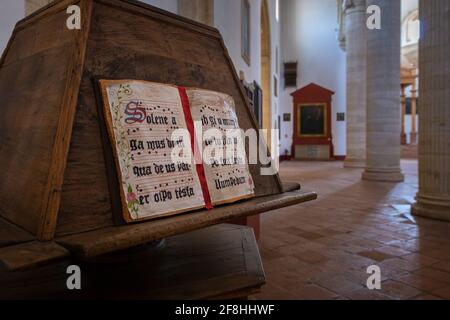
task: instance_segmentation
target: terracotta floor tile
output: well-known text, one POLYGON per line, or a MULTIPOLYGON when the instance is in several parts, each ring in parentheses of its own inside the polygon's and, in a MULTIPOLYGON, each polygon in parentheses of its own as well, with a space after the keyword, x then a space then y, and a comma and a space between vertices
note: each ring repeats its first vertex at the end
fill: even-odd
POLYGON ((354 253, 358 253, 364 251, 366 251, 366 248, 360 246, 354 245, 353 245, 346 243, 346 244, 341 245, 339 249, 345 251, 345 252, 354 253))
POLYGON ((410 299, 415 297, 423 293, 419 290, 413 287, 398 281, 388 280, 389 281, 382 282, 381 285, 381 289, 382 293, 396 299, 410 299))
POLYGON ((348 279, 342 275, 337 276, 329 275, 328 276, 316 279, 313 279, 314 282, 322 287, 333 291, 343 296, 359 289, 361 289, 364 287, 360 283, 348 279))
POLYGON ((298 299, 297 296, 293 293, 287 290, 285 290, 273 284, 266 284, 262 289, 260 293, 256 294, 251 297, 258 300, 294 300, 298 299))
POLYGON ((396 277, 395 276, 395 280, 396 280, 426 292, 431 292, 434 290, 445 287, 447 285, 445 282, 424 276, 419 275, 410 273, 402 276, 396 277))
POLYGON ((282 242, 284 242, 284 244, 294 244, 299 242, 303 239, 301 237, 297 236, 284 232, 279 231, 275 231, 273 232, 272 233, 272 237, 273 236, 278 240, 282 242))
POLYGON ((328 258, 314 251, 304 251, 302 252, 296 253, 295 252, 294 257, 302 261, 313 264, 327 261, 328 258))
POLYGON ((310 300, 327 300, 334 299, 339 297, 339 295, 331 291, 321 287, 314 284, 310 284, 298 288, 292 291, 299 299, 310 300))
POLYGON ((263 214, 261 220, 261 235, 259 246, 268 283, 251 299, 446 299, 450 299, 450 223, 410 216, 408 206, 412 203, 417 192, 417 160, 402 161, 402 168, 406 175, 406 182, 397 184, 362 181, 360 169, 344 169, 341 162, 300 162, 292 161, 280 163, 280 175, 282 180, 301 182, 303 190, 314 190, 320 195, 318 200, 277 210, 263 214), (370 290, 365 287, 368 276, 366 270, 369 265, 377 265, 381 268, 382 290, 370 290))
POLYGON ((308 264, 294 256, 282 256, 282 257, 274 259, 270 262, 275 265, 280 266, 287 270, 298 270, 302 268, 304 268, 308 266, 308 264))
POLYGON ((320 233, 304 231, 304 232, 298 234, 298 236, 299 236, 305 239, 310 240, 316 240, 322 238, 323 238, 323 234, 322 236, 320 233))
POLYGON ((269 249, 263 248, 260 252, 261 257, 266 261, 267 261, 283 257, 283 255, 278 251, 273 249, 269 249))
POLYGON ((258 243, 260 248, 275 249, 285 245, 285 242, 280 241, 275 238, 269 237, 264 237, 260 239, 258 243))
POLYGON ((429 257, 428 256, 416 253, 410 253, 412 254, 405 255, 400 258, 411 262, 419 263, 419 265, 424 267, 433 265, 434 264, 438 262, 439 260, 429 257))
POLYGON ((424 250, 423 254, 424 254, 430 257, 441 260, 450 260, 450 248, 445 249, 441 247, 442 248, 436 248, 435 246, 435 248, 428 250, 424 250))
POLYGON ((380 263, 380 267, 382 268, 402 270, 411 272, 417 270, 418 270, 424 266, 418 261, 413 261, 415 260, 409 261, 404 259, 398 258, 393 258, 387 260, 380 263))
POLYGON ((450 273, 450 262, 446 261, 442 261, 444 262, 439 262, 435 264, 432 265, 432 268, 442 271, 444 271, 450 273))
POLYGON ((347 295, 348 298, 352 300, 391 300, 392 298, 384 294, 379 290, 370 290, 366 288, 364 288, 355 291, 347 295))
POLYGON ((372 251, 367 251, 359 252, 358 255, 380 262, 383 261, 387 259, 393 258, 394 257, 390 255, 379 251, 377 250, 370 250, 372 251))
POLYGON ((442 300, 442 298, 435 296, 426 294, 424 295, 420 295, 413 300, 442 300))
POLYGON ((297 236, 305 231, 300 228, 294 226, 290 226, 285 228, 280 229, 280 231, 289 233, 297 236))
POLYGON ((450 286, 447 286, 447 287, 439 289, 436 290, 432 292, 432 294, 440 297, 444 299, 450 299, 450 286))
POLYGON ((404 256, 411 253, 411 252, 394 246, 390 246, 388 245, 382 247, 376 248, 376 251, 384 253, 391 256, 399 257, 404 256))
POLYGON ((431 268, 432 267, 425 267, 427 268, 422 268, 418 270, 414 271, 414 274, 421 275, 443 282, 448 283, 450 284, 450 273, 431 268))
POLYGON ((379 247, 380 247, 381 244, 379 242, 372 240, 361 238, 361 239, 350 241, 349 244, 351 244, 363 247, 367 249, 373 249, 379 247))

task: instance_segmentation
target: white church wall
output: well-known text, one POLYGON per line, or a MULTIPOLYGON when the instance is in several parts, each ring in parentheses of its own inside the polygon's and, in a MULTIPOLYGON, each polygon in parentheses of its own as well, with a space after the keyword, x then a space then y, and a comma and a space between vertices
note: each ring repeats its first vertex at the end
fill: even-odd
POLYGON ((178 7, 177 0, 141 0, 141 1, 159 8, 164 10, 169 11, 176 14, 178 10, 178 7))
MULTIPOLYGON (((404 120, 405 125, 406 143, 408 144, 412 143, 411 142, 412 123, 412 117, 410 114, 406 114, 404 120)), ((419 119, 417 115, 415 118, 415 122, 416 132, 417 132, 419 125, 419 119)))
POLYGON ((259 54, 260 50, 260 45, 259 32, 260 28, 259 24, 260 18, 260 0, 250 0, 250 65, 246 63, 241 54, 241 0, 214 0, 214 22, 215 26, 220 32, 223 38, 228 51, 237 72, 243 71, 244 75, 245 81, 249 82, 255 80, 259 82, 260 74, 260 58, 259 54))
MULTIPOLYGON (((260 57, 261 51, 260 39, 261 21, 261 0, 250 0, 250 30, 251 34, 250 65, 245 62, 241 54, 241 0, 214 0, 214 22, 215 26, 221 33, 237 72, 243 71, 246 82, 251 82, 255 81, 261 85, 261 61, 260 57)), ((24 17, 25 13, 25 0, 1 0, 0 5, 0 49, 2 53, 9 38, 16 22, 24 17)), ((274 94, 274 85, 273 76, 276 72, 277 68, 276 53, 278 47, 279 61, 281 61, 280 34, 280 23, 276 18, 276 0, 267 0, 269 11, 270 20, 272 63, 271 90, 270 94, 272 95, 273 127, 275 127, 277 123, 279 103, 278 98, 274 94)), ((177 0, 143 0, 143 2, 177 14, 178 8, 177 0)), ((280 96, 280 82, 281 66, 277 75, 278 83, 278 92, 280 96)))
POLYGON ((4 53, 3 52, 10 38, 16 22, 25 17, 25 0, 1 0, 0 3, 0 53, 4 53))
MULTIPOLYGON (((332 103, 332 124, 333 140, 335 155, 341 156, 346 154, 346 121, 336 122, 336 112, 346 112, 346 55, 339 47, 337 36, 337 6, 335 0, 282 0, 281 5, 281 33, 282 61, 298 61, 298 74, 297 89, 304 86, 312 82, 329 89, 335 92, 332 103)), ((282 129, 281 154, 287 149, 290 155, 291 150, 293 130, 293 110, 291 93, 296 89, 292 88, 284 89, 284 83, 281 82, 280 113, 292 113, 291 122, 282 122, 282 129)))
MULTIPOLYGON (((214 20, 215 26, 220 32, 237 72, 243 71, 245 81, 249 83, 255 81, 261 86, 261 38, 260 34, 261 28, 261 0, 250 0, 250 31, 251 35, 250 52, 250 65, 242 58, 241 49, 241 0, 214 0, 214 20)), ((276 50, 280 51, 280 22, 276 18, 276 0, 267 0, 270 22, 271 44, 271 59, 272 67, 271 86, 272 106, 272 128, 276 127, 279 103, 278 98, 274 94, 274 84, 273 77, 276 73, 276 50)), ((280 78, 277 74, 278 83, 279 85, 280 78)), ((278 86, 278 93, 280 87, 278 86)))
MULTIPOLYGON (((255 81, 261 85, 261 61, 260 57, 261 49, 260 39, 261 21, 261 0, 249 0, 250 4, 250 65, 243 58, 241 52, 241 12, 242 0, 214 0, 214 25, 220 32, 238 74, 242 70, 246 82, 250 83, 255 81)), ((273 76, 276 72, 276 50, 280 51, 280 24, 276 17, 276 6, 277 0, 265 0, 268 4, 270 20, 272 56, 272 82, 271 80, 272 109, 273 113, 272 118, 274 127, 277 120, 278 114, 278 97, 274 97, 274 85, 273 76)), ((172 12, 177 13, 177 0, 143 0, 147 3, 172 12)), ((278 84, 281 78, 277 74, 278 84)))

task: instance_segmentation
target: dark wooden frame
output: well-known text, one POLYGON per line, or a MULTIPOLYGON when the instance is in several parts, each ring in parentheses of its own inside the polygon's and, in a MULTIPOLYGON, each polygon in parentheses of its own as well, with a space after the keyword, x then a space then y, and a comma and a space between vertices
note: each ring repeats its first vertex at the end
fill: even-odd
POLYGON ((334 156, 334 150, 332 132, 332 98, 334 92, 318 85, 313 83, 297 90, 291 94, 293 97, 293 106, 294 110, 293 125, 294 134, 291 154, 295 157, 295 145, 326 145, 329 149, 330 161, 334 156), (324 117, 325 125, 325 135, 301 135, 299 129, 300 114, 299 110, 302 105, 323 105, 325 109, 324 117))

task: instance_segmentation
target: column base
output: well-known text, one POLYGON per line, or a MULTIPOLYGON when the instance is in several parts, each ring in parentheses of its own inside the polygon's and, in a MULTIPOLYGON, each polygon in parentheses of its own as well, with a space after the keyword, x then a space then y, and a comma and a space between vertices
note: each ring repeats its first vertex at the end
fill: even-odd
POLYGON ((346 168, 365 168, 366 164, 365 160, 355 159, 346 159, 344 162, 343 167, 346 168))
POLYGON ((417 140, 418 134, 417 132, 411 132, 410 135, 410 144, 414 145, 417 144, 417 140))
POLYGON ((404 175, 399 171, 383 171, 367 170, 362 173, 362 179, 365 180, 371 181, 390 182, 403 182, 404 180, 404 175))
POLYGON ((417 202, 412 205, 411 211, 413 215, 422 217, 450 222, 450 199, 440 199, 436 197, 432 197, 424 196, 418 194, 416 197, 417 202))
POLYGON ((407 137, 406 133, 402 133, 401 136, 401 145, 406 145, 407 143, 407 137))

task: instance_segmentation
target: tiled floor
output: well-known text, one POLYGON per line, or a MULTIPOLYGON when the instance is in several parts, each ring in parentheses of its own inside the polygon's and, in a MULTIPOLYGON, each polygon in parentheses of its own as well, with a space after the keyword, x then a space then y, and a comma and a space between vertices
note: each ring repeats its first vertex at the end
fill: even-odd
POLYGON ((279 173, 284 180, 301 182, 304 189, 317 191, 320 199, 307 203, 263 214, 261 236, 259 244, 268 283, 254 299, 450 299, 450 223, 436 221, 413 217, 408 212, 417 190, 417 160, 403 160, 402 165, 407 180, 403 183, 397 184, 360 181, 361 169, 342 169, 342 162, 283 162, 279 173), (382 279, 381 290, 370 290, 366 288, 367 268, 370 264, 380 266, 382 279))

